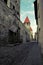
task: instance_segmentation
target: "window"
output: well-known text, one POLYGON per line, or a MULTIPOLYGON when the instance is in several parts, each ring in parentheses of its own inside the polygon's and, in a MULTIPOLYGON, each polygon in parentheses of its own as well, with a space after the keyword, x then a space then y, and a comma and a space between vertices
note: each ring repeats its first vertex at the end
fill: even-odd
POLYGON ((17 15, 19 15, 19 12, 17 12, 17 15))
POLYGON ((15 10, 15 6, 13 6, 14 11, 15 10))
POLYGON ((14 2, 17 3, 17 0, 14 2))
POLYGON ((29 23, 26 24, 29 25, 29 23))
POLYGON ((4 1, 7 5, 7 0, 5 0, 4 1))

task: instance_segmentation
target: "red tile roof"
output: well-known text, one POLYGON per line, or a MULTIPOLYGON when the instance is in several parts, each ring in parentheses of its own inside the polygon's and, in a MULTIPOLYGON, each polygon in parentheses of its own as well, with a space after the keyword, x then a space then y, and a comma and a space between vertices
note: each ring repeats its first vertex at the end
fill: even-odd
POLYGON ((30 21, 28 17, 28 15, 25 19, 24 23, 30 23, 30 21))

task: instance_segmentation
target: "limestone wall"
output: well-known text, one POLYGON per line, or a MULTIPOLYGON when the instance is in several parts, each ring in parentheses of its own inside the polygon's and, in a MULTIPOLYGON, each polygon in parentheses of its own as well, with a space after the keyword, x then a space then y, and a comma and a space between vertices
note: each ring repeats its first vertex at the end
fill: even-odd
POLYGON ((43 0, 38 0, 37 3, 38 5, 39 3, 39 10, 38 8, 39 13, 37 13, 41 16, 39 17, 38 18, 38 25, 40 29, 39 34, 39 44, 41 47, 41 53, 43 53, 43 0))

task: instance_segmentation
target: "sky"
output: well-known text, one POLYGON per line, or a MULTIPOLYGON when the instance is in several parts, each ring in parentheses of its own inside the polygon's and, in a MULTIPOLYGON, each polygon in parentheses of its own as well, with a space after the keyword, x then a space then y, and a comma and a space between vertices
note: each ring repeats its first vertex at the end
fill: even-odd
POLYGON ((25 19, 28 15, 28 17, 30 20, 31 26, 33 30, 33 33, 36 32, 36 27, 37 29, 36 23, 34 11, 34 3, 32 3, 36 0, 20 0, 20 18, 23 23, 25 19))

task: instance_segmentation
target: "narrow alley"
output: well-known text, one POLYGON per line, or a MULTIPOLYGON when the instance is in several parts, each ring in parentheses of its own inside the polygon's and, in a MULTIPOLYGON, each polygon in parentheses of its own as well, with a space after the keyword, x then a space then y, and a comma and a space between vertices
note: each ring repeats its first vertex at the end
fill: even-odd
POLYGON ((2 46, 0 48, 0 65, 42 65, 41 62, 41 58, 40 49, 37 43, 38 42, 29 42, 31 43, 27 43, 14 46, 14 44, 10 45, 2 46))
POLYGON ((43 0, 0 0, 0 65, 43 65, 43 0))

